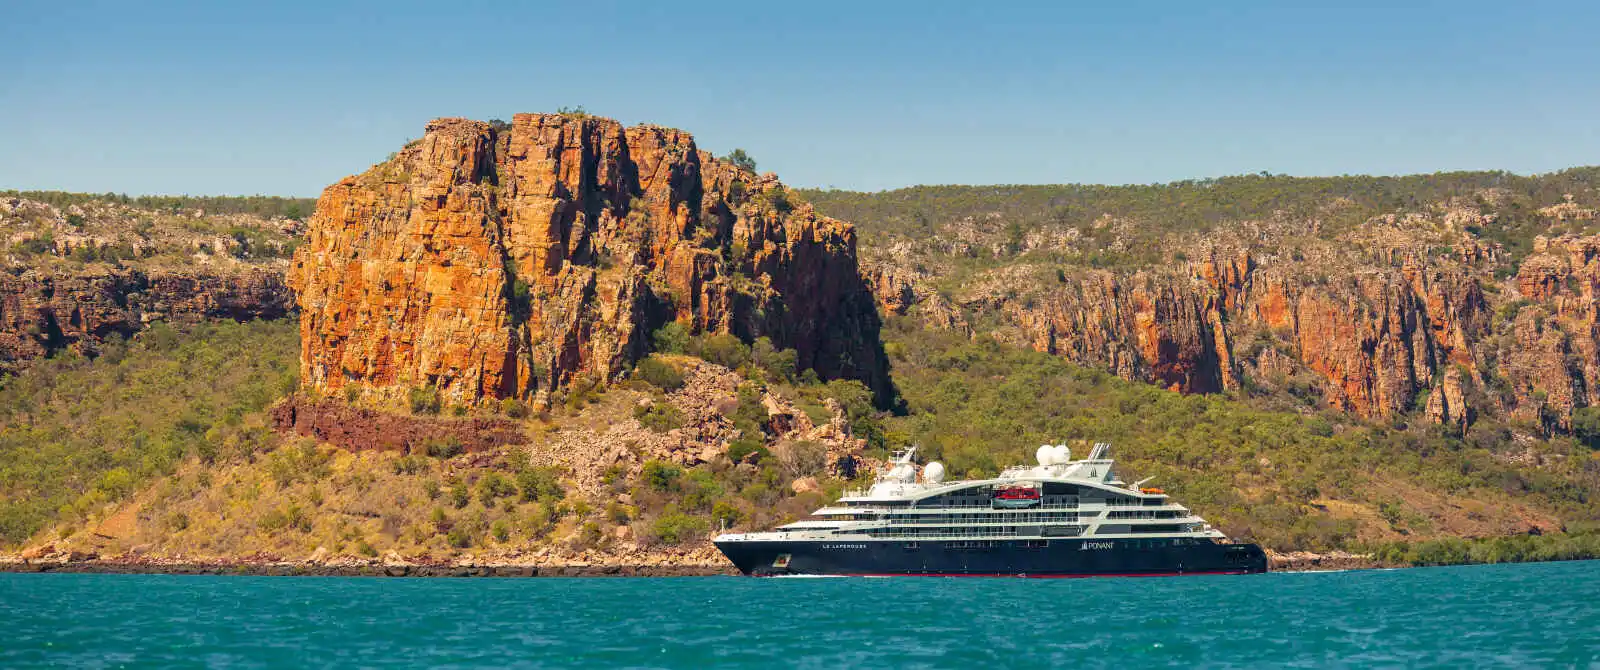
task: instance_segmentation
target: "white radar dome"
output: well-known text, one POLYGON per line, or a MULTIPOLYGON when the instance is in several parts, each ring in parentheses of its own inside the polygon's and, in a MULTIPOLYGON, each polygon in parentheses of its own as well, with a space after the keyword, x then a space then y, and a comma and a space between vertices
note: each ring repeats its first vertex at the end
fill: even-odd
POLYGON ((1058 444, 1052 450, 1055 464, 1065 464, 1071 462, 1071 455, 1069 447, 1064 444, 1058 444))
POLYGON ((938 461, 928 463, 924 468, 923 473, 925 482, 930 483, 940 483, 944 477, 945 471, 944 466, 938 461))
POLYGON ((1041 445, 1036 451, 1036 458, 1039 465, 1049 465, 1052 454, 1052 445, 1041 445))

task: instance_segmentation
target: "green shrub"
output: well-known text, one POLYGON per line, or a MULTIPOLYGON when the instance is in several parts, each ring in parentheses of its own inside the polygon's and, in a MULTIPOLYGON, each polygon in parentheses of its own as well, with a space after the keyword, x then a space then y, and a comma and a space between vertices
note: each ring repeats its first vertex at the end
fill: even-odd
POLYGON ((524 403, 512 398, 506 398, 501 401, 501 412, 509 418, 518 419, 526 418, 529 414, 529 407, 524 403))
POLYGON ((759 438, 746 435, 742 435, 729 443, 727 455, 730 460, 737 463, 746 461, 758 463, 770 456, 770 452, 759 438))
POLYGON ((561 500, 565 494, 564 490, 559 480, 559 470, 552 467, 529 467, 517 471, 516 481, 520 494, 520 499, 525 502, 543 501, 552 502, 561 500))
POLYGON ((710 511, 714 501, 723 496, 724 488, 716 474, 703 467, 696 467, 688 470, 678 483, 679 501, 684 510, 697 513, 710 511))
POLYGON ((666 354, 684 354, 689 352, 692 337, 687 326, 680 322, 674 321, 666 324, 653 333, 652 340, 655 352, 666 354))
POLYGON ((477 486, 479 500, 485 508, 493 507, 496 500, 501 497, 515 496, 518 492, 517 487, 509 480, 498 472, 489 472, 479 479, 477 486))
POLYGON ((421 457, 414 455, 407 455, 396 459, 393 465, 393 472, 397 475, 414 475, 428 469, 427 463, 421 457))
POLYGON ((684 384, 684 376, 676 367, 653 355, 639 361, 634 370, 633 376, 654 386, 668 392, 681 388, 684 384))
POLYGON ((589 521, 583 524, 575 538, 573 544, 574 549, 582 549, 594 547, 600 544, 605 535, 597 522, 589 521))
POLYGON ((705 519, 676 512, 669 512, 657 518, 652 527, 655 536, 662 542, 668 544, 677 544, 694 539, 706 533, 708 529, 708 525, 705 519))
POLYGON ((290 504, 283 507, 274 508, 258 519, 258 527, 265 531, 272 532, 280 530, 292 530, 302 532, 309 532, 312 528, 312 520, 310 515, 298 505, 290 504))
POLYGON ((750 348, 732 334, 722 333, 704 338, 698 355, 705 360, 732 369, 736 369, 746 364, 750 357, 750 348))
POLYGON ((795 381, 797 369, 797 352, 793 349, 777 349, 768 337, 760 337, 751 346, 751 365, 764 372, 769 380, 791 383, 795 381))
POLYGON ((430 513, 430 522, 438 532, 447 532, 453 525, 448 515, 444 509, 439 507, 434 507, 430 513))
POLYGON ((508 523, 503 519, 498 519, 491 526, 491 534, 497 542, 504 543, 510 540, 510 528, 508 523))
POLYGON ((456 526, 449 531, 446 538, 447 542, 451 547, 460 548, 467 548, 472 546, 472 535, 464 526, 456 526))
POLYGON ((606 508, 606 518, 612 523, 619 526, 627 523, 632 519, 627 507, 616 502, 609 502, 606 508))
POLYGON ((414 414, 438 414, 441 408, 441 400, 437 390, 433 386, 411 389, 409 393, 409 403, 410 411, 414 414))
POLYGON ((731 502, 723 500, 719 500, 713 505, 711 515, 713 520, 719 528, 735 526, 741 521, 744 515, 738 506, 731 502))
POLYGON ((423 442, 423 452, 428 456, 440 459, 448 459, 463 453, 464 447, 456 437, 452 436, 440 438, 429 438, 423 442))
POLYGON ((765 435, 766 425, 770 418, 770 414, 762 400, 762 392, 754 383, 744 382, 736 389, 736 404, 729 418, 737 428, 747 436, 759 439, 765 435))
POLYGON ((1600 407, 1581 407, 1572 412, 1572 425, 1573 433, 1587 446, 1592 449, 1600 449, 1600 407))
POLYGON ((641 479, 649 489, 663 492, 675 489, 678 481, 683 476, 683 471, 679 466, 653 459, 644 463, 641 469, 641 479))
POLYGON ((538 504, 524 521, 524 529, 530 537, 537 538, 543 536, 558 522, 561 514, 559 507, 553 503, 546 501, 538 504))
POLYGON ((666 402, 655 402, 647 405, 642 404, 635 407, 633 415, 643 426, 657 433, 665 433, 683 426, 684 416, 681 410, 666 402))
POLYGON ((301 479, 319 480, 329 476, 331 469, 330 463, 334 452, 320 450, 315 443, 309 440, 302 440, 290 445, 285 445, 269 454, 266 459, 266 464, 269 475, 280 487, 285 487, 301 479))

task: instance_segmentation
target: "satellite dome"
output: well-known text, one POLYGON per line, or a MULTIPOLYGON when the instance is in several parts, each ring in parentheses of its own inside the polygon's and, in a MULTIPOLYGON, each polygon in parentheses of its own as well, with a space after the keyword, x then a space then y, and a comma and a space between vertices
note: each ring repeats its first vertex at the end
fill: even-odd
POLYGON ((1037 462, 1041 465, 1049 465, 1052 453, 1052 449, 1051 445, 1041 445, 1036 451, 1036 456, 1037 462))
POLYGON ((1071 462, 1071 455, 1069 447, 1064 444, 1059 444, 1052 448, 1052 455, 1055 464, 1065 464, 1071 462))
POLYGON ((940 483, 944 477, 945 471, 944 466, 938 461, 928 463, 924 468, 923 473, 925 482, 930 483, 940 483))

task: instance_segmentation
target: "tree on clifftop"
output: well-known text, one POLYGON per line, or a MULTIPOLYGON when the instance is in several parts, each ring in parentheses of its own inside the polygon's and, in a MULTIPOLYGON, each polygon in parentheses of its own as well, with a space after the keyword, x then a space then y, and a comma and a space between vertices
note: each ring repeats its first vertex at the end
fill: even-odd
POLYGON ((735 166, 746 172, 755 173, 757 165, 755 160, 741 148, 737 148, 732 151, 720 159, 735 166))

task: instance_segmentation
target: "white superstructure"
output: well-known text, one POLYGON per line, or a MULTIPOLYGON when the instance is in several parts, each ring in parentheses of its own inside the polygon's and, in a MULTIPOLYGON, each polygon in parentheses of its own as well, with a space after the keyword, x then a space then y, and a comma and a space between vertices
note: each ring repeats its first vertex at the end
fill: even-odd
POLYGON ((1165 546, 1213 542, 1225 536, 1182 505, 1172 502, 1163 491, 1124 483, 1114 473, 1108 444, 1097 443, 1085 459, 1071 460, 1067 445, 1042 445, 1036 452, 1037 464, 1010 467, 992 479, 945 481, 943 465, 931 462, 919 473, 913 461, 915 447, 896 454, 869 489, 847 491, 835 504, 816 510, 809 518, 766 532, 719 535, 717 542, 797 541, 954 540, 982 543, 1005 540, 1037 540, 1044 543, 1053 538, 1148 540, 1165 546))

